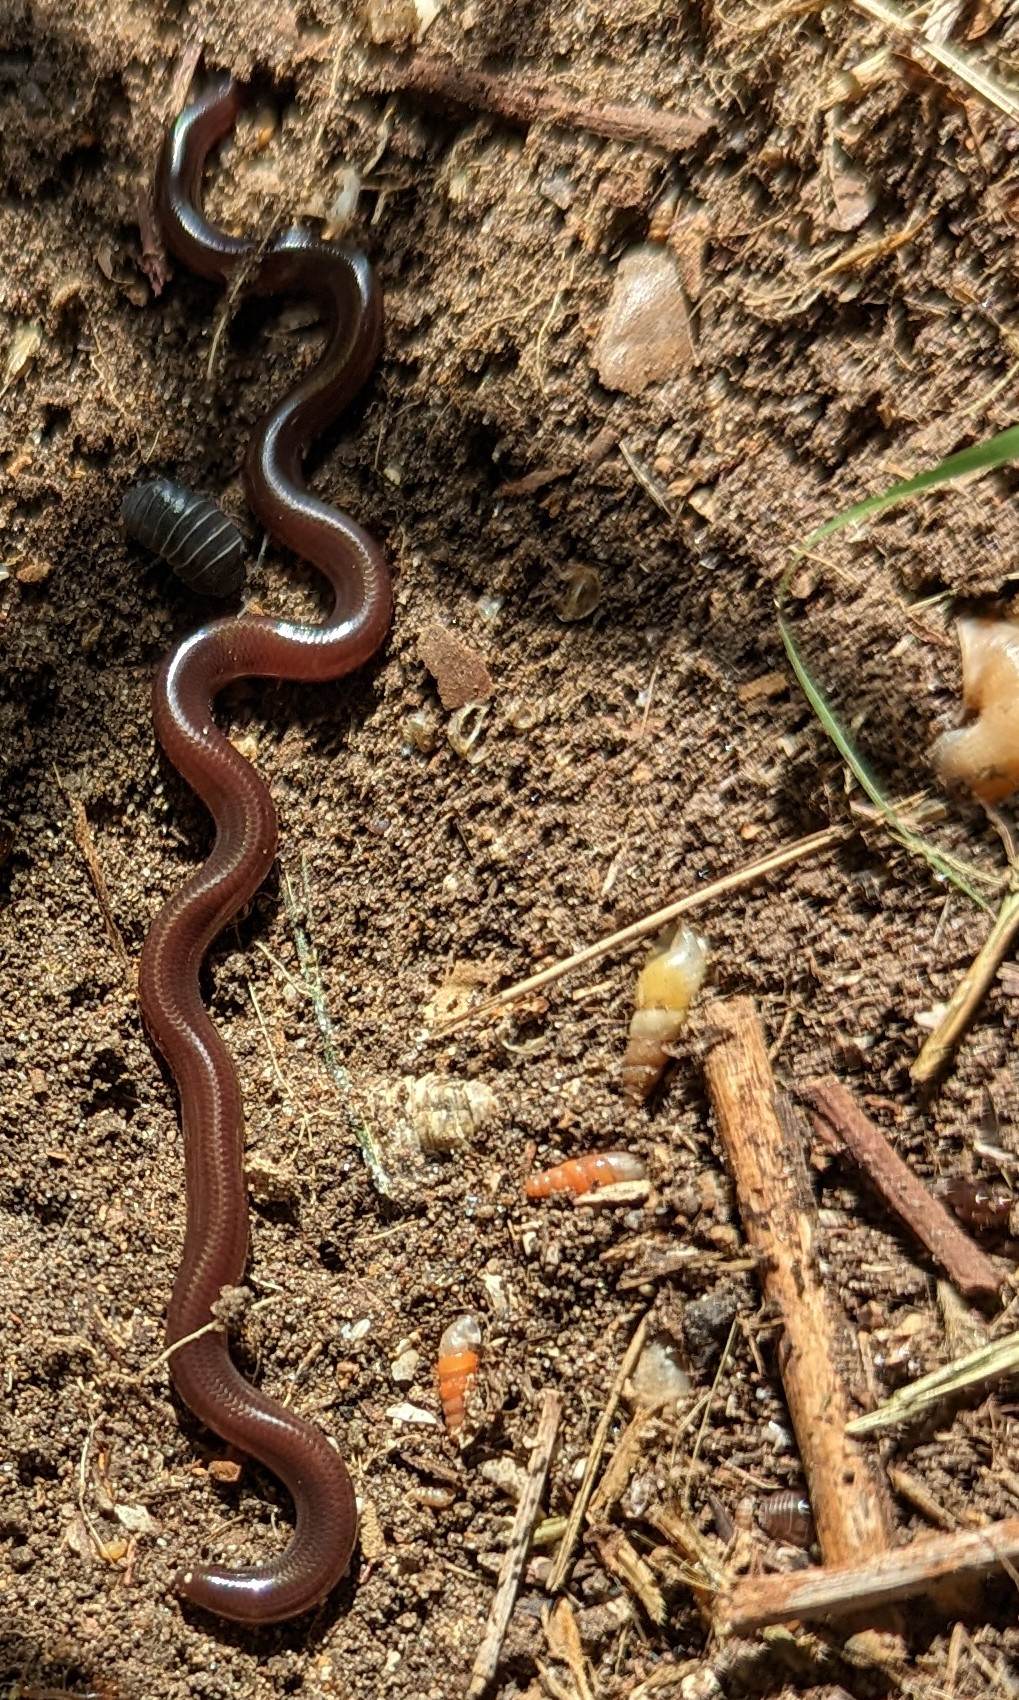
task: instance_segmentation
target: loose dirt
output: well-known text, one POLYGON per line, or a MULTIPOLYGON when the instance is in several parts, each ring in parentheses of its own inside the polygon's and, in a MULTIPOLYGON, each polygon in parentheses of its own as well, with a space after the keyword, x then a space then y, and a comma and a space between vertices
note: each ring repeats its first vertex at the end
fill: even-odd
MULTIPOLYGON (((566 1406, 547 1511, 567 1513, 608 1387, 640 1316, 685 1357, 693 1391, 651 1419, 617 1518, 666 1597, 664 1625, 583 1545, 570 1583, 593 1694, 988 1693, 1014 1685, 1014 1597, 1008 1581, 988 1587, 958 1631, 943 1608, 913 1615, 906 1666, 889 1673, 824 1645, 715 1647, 653 1513, 683 1500, 719 1565, 790 1562, 747 1533, 748 1501, 801 1483, 775 1361, 776 1319, 762 1313, 705 1105, 698 1058, 718 995, 756 997, 786 1084, 831 1070, 848 1079, 922 1175, 985 1169, 976 1140, 1015 1154, 1014 995, 995 987, 941 1092, 921 1101, 907 1078, 925 1022, 981 943, 988 918, 877 830, 697 918, 711 942, 711 984, 663 1093, 645 1110, 618 1090, 637 957, 610 956, 494 1021, 437 1036, 442 1015, 830 820, 850 820, 846 774, 788 674, 773 598, 791 544, 831 512, 1012 423, 1019 129, 955 76, 881 51, 894 44, 854 8, 445 1, 416 50, 598 102, 700 114, 682 153, 394 91, 386 70, 421 17, 339 5, 8 4, 0 12, 0 358, 3 908, 0 918, 2 1427, 0 1446, 0 1671, 12 1697, 457 1696, 480 1641, 513 1506, 486 1464, 526 1459, 543 1388, 558 1388, 566 1406), (207 847, 205 816, 154 749, 149 686, 160 656, 211 611, 123 538, 118 507, 131 482, 163 471, 245 513, 238 477, 253 420, 316 357, 317 327, 305 305, 232 303, 177 269, 163 279, 143 210, 160 137, 199 51, 251 85, 251 107, 209 174, 211 215, 246 231, 309 217, 339 227, 355 167, 363 181, 350 232, 377 261, 387 303, 387 349, 361 405, 315 454, 314 485, 384 539, 396 576, 393 634, 379 661, 342 687, 238 687, 221 719, 269 781, 281 814, 281 867, 312 899, 306 915, 349 1084, 328 1067, 278 875, 211 954, 206 989, 244 1080, 254 1206, 250 1298, 236 1341, 244 1371, 338 1438, 363 1498, 362 1553, 350 1583, 309 1621, 255 1635, 185 1614, 171 1591, 174 1571, 195 1554, 256 1561, 287 1540, 286 1496, 195 1428, 156 1361, 183 1228, 182 1161, 174 1093, 142 1031, 130 974, 149 921, 207 847), (634 393, 605 389, 591 363, 624 254, 650 239, 673 255, 690 333, 664 340, 671 369, 634 393), (656 1189, 644 1212, 526 1202, 528 1171, 597 1148, 642 1151, 656 1189), (483 1378, 462 1452, 439 1427, 433 1360, 442 1330, 463 1310, 483 1322, 483 1378), (436 624, 459 635, 493 683, 485 711, 444 710, 419 645, 436 624), (465 1130, 423 1153, 407 1097, 427 1075, 474 1091, 465 1130), (679 1275, 630 1283, 650 1235, 701 1254, 679 1275), (129 963, 115 951, 74 824, 80 803, 129 963), (392 1184, 384 1197, 363 1162, 351 1118, 368 1128, 392 1184), (690 1407, 711 1388, 736 1320, 696 1453, 690 1407)), ((987 606, 1016 572, 1013 474, 1003 473, 919 505, 799 566, 788 607, 805 654, 892 794, 930 787, 929 743, 959 712, 952 606, 987 606)), ((830 1274, 872 1367, 871 1399, 963 1349, 935 1302, 935 1271, 840 1164, 815 1153, 830 1274)), ((1019 1489, 1014 1410, 1001 1390, 885 1447, 961 1525, 1012 1513, 1019 1489)), ((537 1548, 506 1643, 497 1693, 581 1693, 542 1625, 549 1550, 537 1548)), ((953 40, 1002 80, 1017 79, 1019 24, 994 0, 952 7, 953 40)), ((253 535, 248 597, 266 610, 314 610, 310 575, 253 535)), ((947 798, 941 841, 993 871, 1005 868, 999 839, 967 803, 947 798)), ((900 1496, 903 1539, 932 1524, 900 1496)))

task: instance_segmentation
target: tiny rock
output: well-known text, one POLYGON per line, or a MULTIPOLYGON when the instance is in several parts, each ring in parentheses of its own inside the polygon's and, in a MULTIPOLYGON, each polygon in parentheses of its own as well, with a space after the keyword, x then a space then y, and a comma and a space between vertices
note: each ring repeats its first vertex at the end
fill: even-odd
POLYGON ((208 1474, 213 1480, 226 1485, 236 1484, 240 1478, 242 1467, 238 1461, 225 1458, 210 1460, 208 1467, 208 1474))
POLYGON ((420 1353, 409 1347, 400 1352, 391 1364, 390 1371, 393 1381, 400 1386, 410 1386, 415 1378, 420 1360, 420 1353))
POLYGON ((441 702, 447 710, 457 710, 469 704, 482 703, 492 695, 493 681, 482 656, 455 631, 439 622, 433 622, 421 632, 418 647, 420 658, 435 681, 441 702))
POLYGON ((665 248, 646 242, 630 249, 618 263, 615 284, 592 355, 593 365, 604 387, 637 396, 653 385, 684 371, 692 362, 693 352, 686 305, 676 260, 665 248))
POLYGON ((16 571, 15 576, 19 583, 28 585, 42 583, 49 579, 54 569, 54 563, 44 558, 39 558, 24 563, 16 571))

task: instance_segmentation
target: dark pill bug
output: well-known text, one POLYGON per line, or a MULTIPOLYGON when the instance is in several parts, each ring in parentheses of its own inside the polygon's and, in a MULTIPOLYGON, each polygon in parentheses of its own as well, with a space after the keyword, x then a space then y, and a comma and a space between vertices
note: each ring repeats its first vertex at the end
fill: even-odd
POLYGON ((814 1521, 809 1501, 798 1490, 781 1490, 767 1497, 757 1508, 756 1519, 762 1530, 774 1541, 806 1549, 810 1547, 815 1537, 814 1521))
POLYGON ((209 498, 195 493, 173 480, 158 476, 129 488, 122 501, 122 518, 126 531, 132 538, 166 561, 178 577, 195 592, 223 597, 234 596, 244 584, 244 540, 238 526, 209 498))

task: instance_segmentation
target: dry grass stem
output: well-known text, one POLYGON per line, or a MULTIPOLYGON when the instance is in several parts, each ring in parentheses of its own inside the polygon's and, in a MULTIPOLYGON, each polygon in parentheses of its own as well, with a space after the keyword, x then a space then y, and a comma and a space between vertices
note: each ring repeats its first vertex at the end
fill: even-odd
POLYGON ((681 916, 807 858, 831 849, 851 836, 854 829, 838 826, 821 830, 783 847, 609 935, 437 1025, 435 1035, 439 1037, 491 1012, 501 1009, 549 985, 587 963, 635 943, 681 916))
POLYGON ((896 1391, 886 1402, 875 1410, 852 1420, 847 1426, 847 1432, 854 1436, 871 1433, 897 1423, 910 1420, 944 1399, 968 1387, 1019 1369, 1019 1331, 988 1344, 984 1345, 896 1391))
POLYGON ((649 1316, 645 1313, 634 1332, 609 1391, 607 1401, 599 1419, 587 1458, 584 1475, 570 1511, 566 1531, 547 1585, 547 1592, 554 1593, 563 1587, 572 1565, 574 1551, 583 1521, 592 1497, 601 1459, 626 1381, 632 1372, 643 1349, 649 1316))
POLYGON ((1019 889, 1013 887, 1004 898, 985 942, 956 987, 937 1026, 926 1039, 910 1069, 911 1078, 918 1083, 925 1084, 937 1078, 946 1067, 973 1020, 1019 931, 1019 889))
POLYGON ((466 1700, 477 1700, 495 1676, 504 1639, 512 1614, 531 1541, 531 1536, 544 1490, 561 1416, 561 1406, 558 1396, 551 1390, 543 1394, 541 1414, 528 1468, 527 1481, 518 1503, 508 1547, 504 1556, 484 1635, 475 1659, 466 1693, 466 1700))
POLYGON ((900 48, 922 63, 925 58, 930 58, 984 102, 1000 111, 1014 123, 1019 122, 1019 90, 1003 82, 988 70, 974 55, 947 42, 936 41, 927 36, 919 23, 891 0, 850 0, 856 9, 894 33, 900 48))

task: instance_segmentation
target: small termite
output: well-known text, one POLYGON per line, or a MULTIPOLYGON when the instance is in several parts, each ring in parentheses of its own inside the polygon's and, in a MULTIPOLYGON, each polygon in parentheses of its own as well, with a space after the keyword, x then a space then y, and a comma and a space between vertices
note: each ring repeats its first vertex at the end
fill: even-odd
POLYGON ((799 1490, 780 1490, 762 1501, 756 1512, 756 1519, 761 1529, 774 1541, 806 1549, 812 1545, 815 1537, 814 1521, 809 1501, 799 1490))
POLYGON ((437 1373, 439 1392, 447 1429, 453 1435, 464 1425, 466 1392, 478 1372, 481 1331, 477 1318, 464 1313, 447 1327, 440 1340, 437 1363, 437 1373))
POLYGON ((669 1048, 679 1035, 691 1005, 704 980, 707 962, 707 942, 696 932, 682 924, 673 932, 664 932, 637 979, 635 1012, 630 1023, 628 1042, 622 1064, 622 1090, 637 1103, 646 1101, 659 1081, 669 1061, 669 1048))
POLYGON ((963 1222, 974 1228, 1008 1232, 1013 1211, 1018 1201, 1011 1189, 1003 1183, 971 1179, 960 1175, 946 1178, 935 1185, 935 1192, 963 1222))
POLYGON ((621 1151, 589 1154, 567 1161, 531 1176, 525 1182, 525 1194, 530 1198, 545 1198, 555 1193, 570 1191, 578 1195, 583 1195, 598 1188, 623 1182, 643 1180, 646 1176, 646 1166, 640 1157, 632 1153, 621 1151))

